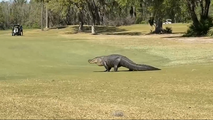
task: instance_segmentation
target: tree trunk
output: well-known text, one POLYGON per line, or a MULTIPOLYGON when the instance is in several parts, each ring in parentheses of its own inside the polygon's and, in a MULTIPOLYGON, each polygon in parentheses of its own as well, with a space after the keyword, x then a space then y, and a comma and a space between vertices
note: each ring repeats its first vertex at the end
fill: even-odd
POLYGON ((209 9, 211 2, 210 0, 205 0, 206 2, 204 13, 205 16, 208 16, 209 12, 209 9))
POLYGON ((79 22, 79 32, 82 32, 83 31, 83 27, 84 23, 83 22, 79 22))
POLYGON ((95 24, 98 16, 97 15, 97 10, 96 12, 97 8, 94 6, 96 6, 94 0, 93 1, 89 0, 87 0, 87 3, 91 17, 92 17, 92 21, 91 32, 93 35, 96 34, 95 28, 95 24))
POLYGON ((141 3, 142 13, 142 19, 144 22, 146 18, 146 14, 145 3, 144 2, 141 3))
POLYGON ((48 6, 46 4, 46 28, 49 28, 49 24, 48 23, 49 20, 48 17, 49 19, 48 14, 48 6))
POLYGON ((78 13, 79 21, 79 32, 82 32, 83 30, 84 21, 83 17, 84 15, 82 11, 80 9, 79 15, 78 13))
POLYGON ((209 0, 205 0, 205 6, 203 5, 203 1, 201 1, 201 6, 200 4, 202 12, 201 15, 201 19, 205 19, 204 20, 208 18, 209 16, 208 17, 209 11, 209 9, 211 1, 209 0))
POLYGON ((68 10, 66 11, 68 11, 66 15, 66 23, 67 25, 71 25, 71 7, 70 9, 71 6, 72 5, 68 6, 68 10))
POLYGON ((41 30, 43 31, 44 30, 43 25, 43 13, 44 5, 44 1, 42 0, 41 3, 41 30))
POLYGON ((196 14, 195 9, 195 2, 192 0, 187 0, 187 3, 189 10, 193 23, 194 26, 197 27, 199 26, 199 21, 196 14))
POLYGON ((95 13, 96 23, 98 25, 100 25, 100 12, 94 1, 94 0, 93 1, 93 5, 95 13))
POLYGON ((162 19, 160 18, 158 18, 156 22, 155 29, 154 33, 159 34, 163 33, 162 32, 162 19))
POLYGON ((91 31, 94 36, 96 34, 95 29, 95 23, 93 23, 91 27, 91 31))

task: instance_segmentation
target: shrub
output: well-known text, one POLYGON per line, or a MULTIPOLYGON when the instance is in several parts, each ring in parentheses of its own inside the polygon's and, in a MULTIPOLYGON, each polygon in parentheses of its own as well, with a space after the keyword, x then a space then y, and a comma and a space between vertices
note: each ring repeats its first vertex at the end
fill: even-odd
POLYGON ((209 36, 213 36, 213 27, 208 31, 207 35, 209 36))
POLYGON ((207 34, 210 29, 211 26, 212 28, 213 25, 212 20, 209 16, 209 18, 204 20, 205 19, 201 19, 199 23, 199 25, 195 26, 192 24, 190 25, 188 31, 187 29, 187 33, 183 36, 203 36, 207 34))
POLYGON ((147 22, 145 21, 141 21, 141 24, 147 24, 147 22))
POLYGON ((5 30, 6 26, 5 28, 5 24, 1 23, 0 24, 0 30, 5 30))
POLYGON ((135 24, 141 24, 142 20, 142 17, 136 17, 135 24))
POLYGON ((171 27, 167 27, 161 31, 163 32, 161 33, 165 33, 170 34, 172 33, 172 28, 171 27))

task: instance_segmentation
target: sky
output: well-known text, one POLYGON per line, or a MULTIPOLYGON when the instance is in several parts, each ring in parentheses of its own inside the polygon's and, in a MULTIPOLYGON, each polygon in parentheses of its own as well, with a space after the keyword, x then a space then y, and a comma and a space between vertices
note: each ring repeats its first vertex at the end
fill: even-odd
MULTIPOLYGON (((5 1, 13 1, 11 0, 0 0, 0 2, 5 1)), ((29 1, 31 0, 26 0, 29 1)))

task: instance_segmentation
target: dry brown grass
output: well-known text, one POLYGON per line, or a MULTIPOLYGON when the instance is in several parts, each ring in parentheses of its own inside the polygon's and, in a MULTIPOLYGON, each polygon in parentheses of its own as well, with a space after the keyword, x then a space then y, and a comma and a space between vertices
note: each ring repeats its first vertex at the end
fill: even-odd
POLYGON ((198 66, 193 66, 174 68, 165 69, 159 72, 148 72, 140 73, 142 72, 128 73, 106 73, 86 73, 76 74, 80 77, 64 76, 61 78, 52 80, 52 79, 36 79, 16 81, 2 81, 0 87, 0 108, 1 118, 12 119, 12 118, 23 119, 43 118, 50 119, 64 119, 69 118, 84 119, 88 118, 93 119, 125 118, 132 119, 167 119, 175 118, 178 119, 204 119, 213 117, 212 110, 212 87, 213 83, 210 75, 212 72, 211 67, 207 67, 202 65, 198 66), (123 117, 116 117, 112 115, 116 111, 122 111, 124 115, 123 117))

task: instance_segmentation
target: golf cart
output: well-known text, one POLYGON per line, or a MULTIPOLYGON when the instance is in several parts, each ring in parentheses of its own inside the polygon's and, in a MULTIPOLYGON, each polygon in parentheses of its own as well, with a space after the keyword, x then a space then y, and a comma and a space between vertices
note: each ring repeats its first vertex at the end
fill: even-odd
POLYGON ((170 19, 166 19, 166 21, 162 24, 172 24, 172 20, 170 19))
POLYGON ((13 25, 12 30, 12 36, 16 36, 15 35, 19 36, 19 35, 23 36, 23 29, 21 25, 13 25))

